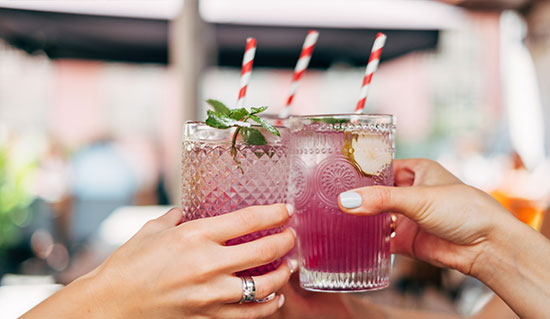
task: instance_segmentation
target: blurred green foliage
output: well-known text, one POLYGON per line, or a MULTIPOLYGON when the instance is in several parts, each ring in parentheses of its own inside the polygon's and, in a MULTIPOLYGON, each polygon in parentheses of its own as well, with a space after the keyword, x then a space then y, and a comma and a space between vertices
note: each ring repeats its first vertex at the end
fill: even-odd
POLYGON ((27 159, 23 161, 17 161, 16 156, 13 156, 13 149, 9 143, 0 144, 0 254, 7 249, 18 243, 21 239, 21 227, 28 223, 30 216, 29 206, 34 198, 29 189, 29 181, 37 168, 36 159, 27 159))

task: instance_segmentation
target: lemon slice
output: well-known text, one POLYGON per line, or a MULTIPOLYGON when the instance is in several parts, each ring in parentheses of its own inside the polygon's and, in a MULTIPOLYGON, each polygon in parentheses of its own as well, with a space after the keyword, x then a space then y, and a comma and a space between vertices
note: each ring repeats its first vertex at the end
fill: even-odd
POLYGON ((348 151, 348 155, 351 160, 356 163, 363 174, 370 175, 375 175, 384 169, 387 165, 391 164, 392 158, 392 148, 388 141, 383 136, 374 134, 363 134, 352 136, 351 141, 348 141, 351 147, 348 151))

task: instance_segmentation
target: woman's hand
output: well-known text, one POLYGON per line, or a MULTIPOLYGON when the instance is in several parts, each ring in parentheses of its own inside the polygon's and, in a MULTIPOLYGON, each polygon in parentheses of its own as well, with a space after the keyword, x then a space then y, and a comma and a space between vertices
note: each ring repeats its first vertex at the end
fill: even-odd
MULTIPOLYGON (((30 312, 24 317, 33 318, 44 314, 62 318, 64 313, 72 317, 77 317, 142 318, 264 318, 274 313, 285 302, 282 294, 266 302, 239 304, 243 293, 241 279, 233 275, 235 272, 269 263, 284 256, 294 245, 295 235, 291 229, 253 241, 233 246, 223 245, 227 240, 257 231, 282 226, 288 221, 293 211, 280 204, 275 205, 250 207, 235 212, 214 217, 196 220, 180 224, 183 216, 181 209, 173 209, 161 217, 150 221, 133 237, 115 252, 97 269, 76 281, 30 312)), ((290 272, 287 263, 283 263, 278 269, 262 276, 254 277, 256 288, 256 299, 265 298, 283 286, 289 280, 290 272)))
POLYGON ((395 185, 400 187, 371 186, 340 194, 340 206, 344 212, 356 215, 370 215, 382 212, 395 212, 400 214, 396 226, 396 236, 392 240, 392 252, 405 254, 428 262, 436 266, 453 268, 478 278, 494 290, 519 316, 526 317, 546 318, 550 313, 542 311, 544 300, 550 300, 550 244, 546 238, 517 220, 489 195, 475 188, 467 186, 434 161, 420 159, 394 160, 395 185))
POLYGON ((346 203, 341 201, 346 198, 346 192, 340 196, 342 211, 358 215, 369 215, 385 211, 400 213, 396 225, 396 237, 392 239, 391 252, 405 254, 441 267, 451 267, 469 275, 474 271, 473 267, 476 260, 486 247, 488 240, 495 227, 495 220, 513 218, 500 204, 486 193, 464 184, 436 162, 420 159, 394 160, 395 185, 401 187, 365 187, 354 191, 361 196, 362 201, 360 206, 355 208, 346 208, 346 203))

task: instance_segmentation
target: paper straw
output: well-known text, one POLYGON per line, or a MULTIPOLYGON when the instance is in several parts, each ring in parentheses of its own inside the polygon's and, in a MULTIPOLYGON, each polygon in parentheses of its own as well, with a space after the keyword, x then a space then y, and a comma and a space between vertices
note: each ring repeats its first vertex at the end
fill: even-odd
POLYGON ((240 82, 240 88, 237 103, 237 107, 243 107, 244 105, 247 87, 249 82, 253 63, 256 50, 256 38, 249 37, 246 41, 246 45, 245 52, 243 58, 241 75, 240 82))
POLYGON ((385 34, 379 32, 376 36, 368 63, 366 69, 361 88, 359 99, 357 105, 355 109, 355 113, 359 114, 363 112, 368 92, 372 79, 373 75, 377 69, 380 61, 380 57, 387 38, 385 34))
POLYGON ((303 44, 301 53, 299 58, 295 67, 292 81, 289 94, 284 108, 280 114, 280 118, 285 118, 289 116, 292 108, 292 102, 299 86, 301 80, 308 66, 311 59, 312 53, 320 33, 315 30, 310 30, 307 35, 303 44))

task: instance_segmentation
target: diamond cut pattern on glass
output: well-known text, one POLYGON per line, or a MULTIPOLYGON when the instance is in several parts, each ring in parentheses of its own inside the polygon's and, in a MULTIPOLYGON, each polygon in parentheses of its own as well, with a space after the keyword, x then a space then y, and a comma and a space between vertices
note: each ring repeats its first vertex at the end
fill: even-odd
MULTIPOLYGON (((286 145, 240 146, 238 154, 238 158, 244 171, 244 175, 239 169, 231 157, 229 144, 201 142, 195 141, 184 141, 182 159, 182 205, 184 212, 184 221, 220 215, 253 205, 263 205, 287 202, 289 175, 289 158, 286 145)), ((234 245, 254 240, 281 231, 283 227, 261 231, 230 240, 225 244, 234 245)), ((238 273, 242 275, 260 275, 277 268, 281 261, 276 262, 238 273)))
POLYGON ((310 198, 311 192, 311 188, 308 182, 306 175, 306 167, 302 160, 298 157, 294 157, 292 161, 291 172, 292 182, 290 186, 290 193, 294 200, 294 205, 302 205, 306 203, 310 198))

